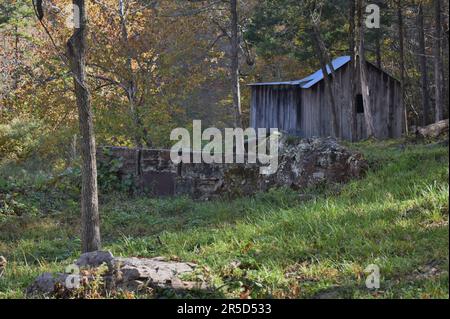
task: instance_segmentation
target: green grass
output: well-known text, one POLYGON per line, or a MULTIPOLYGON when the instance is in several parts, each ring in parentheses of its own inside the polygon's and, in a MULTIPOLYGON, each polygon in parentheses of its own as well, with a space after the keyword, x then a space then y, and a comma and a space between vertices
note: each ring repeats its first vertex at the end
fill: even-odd
MULTIPOLYGON (((311 298, 327 295, 345 298, 449 298, 448 259, 449 255, 448 194, 449 157, 447 146, 403 143, 396 141, 359 143, 349 146, 363 152, 369 161, 371 168, 366 177, 341 186, 318 190, 308 190, 313 198, 305 203, 295 191, 282 189, 239 200, 198 203, 186 198, 160 199, 133 197, 122 194, 102 194, 101 199, 102 233, 105 249, 111 250, 115 255, 148 257, 161 256, 195 262, 201 266, 195 277, 210 281, 217 289, 208 295, 187 295, 193 297, 215 297, 238 298, 243 290, 250 290, 252 298, 311 298), (381 274, 381 289, 374 291, 366 289, 364 269, 371 264, 379 265, 381 274), (240 267, 232 267, 234 261, 239 261, 240 267)), ((30 186, 15 179, 16 186, 2 191, 9 194, 10 211, 0 213, 0 255, 4 255, 10 263, 5 275, 0 280, 0 298, 23 297, 24 288, 42 271, 60 271, 76 257, 80 249, 77 195, 62 185, 51 188, 30 186)), ((0 176, 17 176, 10 168, 0 176)))

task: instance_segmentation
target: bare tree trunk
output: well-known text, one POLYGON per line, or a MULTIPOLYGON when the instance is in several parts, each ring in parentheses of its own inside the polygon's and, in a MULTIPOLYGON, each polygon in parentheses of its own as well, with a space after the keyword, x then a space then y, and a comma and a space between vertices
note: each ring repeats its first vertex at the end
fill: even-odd
POLYGON ((318 25, 314 22, 312 29, 313 37, 316 49, 317 55, 319 56, 322 72, 323 72, 325 87, 330 103, 332 118, 332 123, 333 133, 336 138, 340 138, 340 134, 339 127, 337 117, 336 104, 334 92, 333 85, 334 72, 332 64, 328 56, 327 50, 323 41, 320 34, 320 30, 318 25), (331 73, 331 76, 328 74, 327 67, 329 65, 331 73))
POLYGON ((442 29, 441 20, 441 0, 434 0, 435 18, 435 22, 434 43, 433 47, 434 61, 435 92, 435 122, 442 120, 444 116, 443 111, 444 110, 443 103, 443 69, 444 69, 441 52, 441 46, 442 36, 441 27, 442 29))
POLYGON ((126 60, 126 65, 128 72, 128 77, 126 85, 126 92, 130 110, 131 115, 134 126, 132 130, 133 134, 134 143, 136 147, 141 148, 143 147, 142 141, 144 140, 149 147, 151 143, 149 137, 140 117, 138 109, 137 92, 138 89, 133 70, 132 65, 132 53, 130 47, 127 27, 126 23, 125 0, 119 0, 119 14, 121 30, 121 35, 123 44, 126 48, 127 53, 126 60))
POLYGON ((82 232, 81 234, 82 242, 82 252, 98 251, 101 247, 100 232, 100 223, 98 205, 97 173, 96 160, 96 149, 90 93, 86 81, 86 47, 87 25, 87 14, 84 0, 73 0, 74 10, 74 15, 79 14, 79 28, 75 27, 73 34, 67 43, 68 54, 74 79, 74 83, 79 117, 79 121, 81 137, 82 169, 81 213, 82 232))
POLYGON ((353 56, 352 63, 353 64, 350 69, 351 75, 351 93, 350 118, 352 137, 352 141, 357 141, 358 138, 357 133, 357 120, 356 99, 356 95, 357 89, 356 87, 358 70, 357 67, 357 62, 355 59, 356 56, 355 51, 356 47, 355 42, 355 29, 356 7, 356 0, 350 0, 349 25, 350 25, 349 36, 349 52, 350 56, 353 56))
POLYGON ((370 103, 370 95, 368 83, 367 67, 365 57, 364 30, 363 18, 362 5, 362 0, 357 0, 357 4, 356 8, 357 14, 357 23, 356 34, 357 42, 358 49, 354 51, 357 52, 356 55, 355 61, 359 61, 360 76, 361 86, 361 91, 363 99, 364 115, 365 119, 368 138, 371 138, 375 136, 375 132, 373 119, 371 106, 370 103))
POLYGON ((417 19, 417 28, 418 34, 419 50, 418 55, 420 68, 421 78, 421 89, 422 111, 423 112, 422 119, 422 126, 425 126, 429 124, 429 114, 430 106, 429 102, 430 98, 428 90, 428 74, 426 57, 425 44, 424 24, 423 5, 421 1, 419 4, 419 9, 417 19))
POLYGON ((403 22, 402 5, 401 0, 397 0, 397 8, 398 30, 399 40, 400 70, 401 93, 402 98, 401 100, 405 108, 405 131, 408 135, 408 120, 406 107, 405 102, 405 72, 404 49, 404 27, 403 22))
POLYGON ((376 47, 375 51, 376 55, 376 63, 377 67, 381 69, 382 68, 381 53, 381 36, 377 30, 376 41, 376 47))
POLYGON ((19 69, 18 71, 19 65, 19 38, 17 22, 16 23, 14 27, 14 34, 15 38, 14 45, 14 65, 15 71, 13 75, 13 90, 17 89, 18 88, 19 76, 19 69))
POLYGON ((239 46, 238 15, 237 0, 230 0, 231 24, 231 80, 232 84, 233 104, 234 109, 235 113, 235 127, 242 127, 242 113, 241 106, 240 85, 239 81, 240 77, 239 66, 239 46))
POLYGON ((348 46, 349 44, 348 52, 349 50, 349 55, 353 55, 354 54, 355 46, 355 37, 356 27, 355 23, 356 13, 356 1, 358 0, 350 0, 349 13, 349 36, 348 40, 349 42, 348 46))
POLYGON ((448 118, 449 114, 449 70, 448 66, 449 56, 449 13, 448 15, 449 9, 449 0, 443 1, 441 10, 445 13, 442 14, 442 19, 441 23, 442 27, 442 40, 441 44, 442 48, 442 52, 441 61, 447 61, 447 67, 444 68, 445 62, 443 62, 443 84, 442 88, 443 92, 443 108, 444 106, 443 115, 443 119, 448 118))

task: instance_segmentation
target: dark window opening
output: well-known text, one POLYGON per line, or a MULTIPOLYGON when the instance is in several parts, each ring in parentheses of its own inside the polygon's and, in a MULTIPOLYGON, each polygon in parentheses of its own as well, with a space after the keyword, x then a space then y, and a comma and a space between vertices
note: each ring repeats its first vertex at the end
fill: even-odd
POLYGON ((182 175, 182 162, 180 162, 177 167, 177 174, 180 178, 182 175))
POLYGON ((297 119, 296 125, 298 130, 301 126, 302 120, 302 113, 301 102, 301 98, 300 93, 297 99, 297 116, 296 121, 297 119))
POLYGON ((356 110, 358 114, 363 114, 364 112, 364 105, 363 98, 362 94, 357 94, 356 97, 356 110))

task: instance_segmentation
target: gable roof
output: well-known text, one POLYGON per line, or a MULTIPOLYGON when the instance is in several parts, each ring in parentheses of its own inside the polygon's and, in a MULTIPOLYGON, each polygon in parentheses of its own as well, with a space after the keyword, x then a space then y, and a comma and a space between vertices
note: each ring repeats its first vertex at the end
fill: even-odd
MULTIPOLYGON (((282 85, 286 85, 299 86, 302 88, 307 89, 311 87, 319 82, 324 78, 322 70, 320 69, 312 74, 300 80, 280 82, 271 82, 255 83, 249 84, 249 86, 282 85)), ((334 70, 337 70, 351 61, 351 56, 343 56, 337 58, 332 61, 332 63, 334 70)), ((327 73, 331 75, 331 69, 327 64, 327 73)))

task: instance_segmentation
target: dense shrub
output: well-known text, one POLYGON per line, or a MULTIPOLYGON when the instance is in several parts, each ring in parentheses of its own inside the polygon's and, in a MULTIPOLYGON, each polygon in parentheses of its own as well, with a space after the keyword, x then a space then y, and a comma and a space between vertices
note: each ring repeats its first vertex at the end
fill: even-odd
POLYGON ((123 192, 127 192, 132 193, 135 189, 134 181, 133 176, 128 175, 124 176, 121 176, 120 171, 123 165, 123 158, 114 158, 109 150, 103 150, 105 159, 104 161, 98 161, 97 166, 97 170, 98 184, 101 191, 106 192, 116 191, 123 192))
POLYGON ((39 139, 37 137, 41 130, 41 123, 35 121, 15 119, 8 124, 0 124, 0 159, 17 159, 19 160, 27 158, 32 153, 33 153, 39 143, 39 139))

